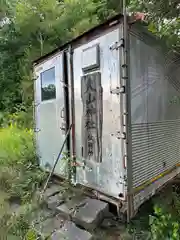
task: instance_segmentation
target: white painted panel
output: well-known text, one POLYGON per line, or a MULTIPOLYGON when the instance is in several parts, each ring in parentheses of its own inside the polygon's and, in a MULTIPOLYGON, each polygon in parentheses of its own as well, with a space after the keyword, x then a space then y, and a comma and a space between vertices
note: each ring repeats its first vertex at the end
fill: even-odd
POLYGON ((83 50, 82 53, 82 68, 85 69, 95 66, 98 66, 99 65, 98 58, 99 51, 97 50, 99 50, 98 45, 93 45, 95 46, 92 46, 88 48, 83 50))
MULTIPOLYGON (((62 67, 62 56, 60 52, 58 55, 54 56, 35 68, 35 74, 39 77, 35 82, 35 102, 38 102, 38 104, 35 108, 35 114, 36 130, 38 127, 39 131, 36 134, 37 152, 40 158, 40 164, 43 169, 51 170, 55 161, 57 157, 64 139, 64 134, 60 128, 64 120, 61 117, 61 112, 64 106, 63 78, 62 67), (44 101, 42 101, 41 86, 41 76, 43 72, 47 71, 53 68, 55 69, 55 75, 51 74, 51 78, 55 77, 56 93, 56 98, 44 101)), ((60 160, 54 172, 59 175, 63 174, 62 164, 61 160, 60 160)), ((48 82, 48 79, 45 80, 48 82)))

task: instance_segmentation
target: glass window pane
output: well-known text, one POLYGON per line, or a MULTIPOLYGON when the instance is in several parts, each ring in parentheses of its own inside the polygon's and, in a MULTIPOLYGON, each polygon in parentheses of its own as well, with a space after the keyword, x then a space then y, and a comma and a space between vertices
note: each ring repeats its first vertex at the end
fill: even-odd
POLYGON ((41 73, 41 97, 42 101, 53 99, 57 98, 56 97, 56 93, 55 78, 55 67, 52 68, 41 73))

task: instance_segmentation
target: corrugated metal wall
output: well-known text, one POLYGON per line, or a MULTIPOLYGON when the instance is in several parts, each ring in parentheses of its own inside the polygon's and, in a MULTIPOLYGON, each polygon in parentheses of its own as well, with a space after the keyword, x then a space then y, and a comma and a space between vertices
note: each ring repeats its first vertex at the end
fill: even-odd
POLYGON ((180 83, 179 79, 180 73, 180 69, 178 65, 169 61, 167 56, 162 54, 159 50, 131 35, 130 38, 130 62, 131 66, 130 70, 131 88, 132 102, 131 100, 132 124, 131 128, 132 138, 132 151, 133 189, 144 182, 156 176, 160 173, 170 168, 180 161, 180 83))

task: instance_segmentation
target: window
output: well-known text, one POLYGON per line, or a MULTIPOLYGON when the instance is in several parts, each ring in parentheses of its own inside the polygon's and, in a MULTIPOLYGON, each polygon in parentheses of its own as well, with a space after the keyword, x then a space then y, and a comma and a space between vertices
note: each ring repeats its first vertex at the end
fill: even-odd
POLYGON ((55 99, 56 98, 56 94, 55 77, 55 67, 52 68, 41 73, 41 100, 44 101, 52 99, 55 99))
POLYGON ((100 67, 100 48, 98 44, 97 44, 83 50, 82 55, 82 64, 83 64, 82 68, 83 72, 88 72, 92 70, 99 69, 100 67))

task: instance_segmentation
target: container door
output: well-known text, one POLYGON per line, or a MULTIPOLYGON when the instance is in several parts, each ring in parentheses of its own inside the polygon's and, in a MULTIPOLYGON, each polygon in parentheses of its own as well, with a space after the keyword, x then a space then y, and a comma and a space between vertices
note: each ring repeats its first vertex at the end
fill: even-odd
MULTIPOLYGON (((40 162, 40 166, 48 171, 52 168, 55 161, 59 153, 61 147, 65 138, 65 106, 63 76, 63 58, 62 54, 58 54, 60 55, 54 57, 43 63, 35 68, 35 72, 37 79, 35 83, 35 123, 36 127, 35 130, 36 134, 37 152, 39 156, 40 162)), ((63 171, 64 164, 61 156, 59 161, 55 170, 55 174, 62 175, 63 171)), ((66 150, 65 146, 64 153, 66 150)))
POLYGON ((108 195, 118 198, 123 198, 124 194, 124 177, 123 154, 121 146, 120 131, 122 114, 120 111, 120 95, 117 90, 120 86, 119 82, 120 76, 120 62, 118 49, 112 50, 111 47, 119 38, 119 29, 116 29, 108 33, 80 46, 74 50, 74 80, 75 102, 76 144, 76 148, 77 160, 82 167, 77 167, 77 181, 82 184, 90 187, 108 195))

